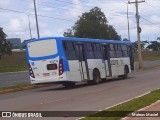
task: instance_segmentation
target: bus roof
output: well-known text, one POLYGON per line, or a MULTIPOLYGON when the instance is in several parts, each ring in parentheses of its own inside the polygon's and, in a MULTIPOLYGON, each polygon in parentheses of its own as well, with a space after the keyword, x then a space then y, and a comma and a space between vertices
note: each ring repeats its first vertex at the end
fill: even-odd
POLYGON ((131 44, 131 42, 130 41, 126 41, 114 40, 100 39, 85 38, 81 38, 71 37, 42 37, 44 38, 33 39, 26 42, 25 44, 29 44, 28 43, 42 40, 55 39, 62 40, 60 41, 65 40, 71 41, 86 42, 99 42, 108 43, 112 43, 127 44, 131 44))

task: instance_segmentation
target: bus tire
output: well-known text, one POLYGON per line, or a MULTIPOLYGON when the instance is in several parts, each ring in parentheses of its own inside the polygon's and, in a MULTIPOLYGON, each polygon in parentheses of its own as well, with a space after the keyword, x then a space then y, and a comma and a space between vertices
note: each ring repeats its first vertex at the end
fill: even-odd
POLYGON ((97 84, 101 82, 101 78, 100 73, 98 69, 94 69, 96 70, 93 70, 93 83, 96 84, 97 84))
POLYGON ((127 79, 128 77, 129 70, 127 65, 126 67, 125 65, 124 71, 124 75, 122 77, 123 79, 127 79))
POLYGON ((107 78, 102 78, 102 82, 106 82, 107 80, 107 78))
POLYGON ((75 82, 63 82, 62 85, 67 88, 70 88, 75 86, 75 82))

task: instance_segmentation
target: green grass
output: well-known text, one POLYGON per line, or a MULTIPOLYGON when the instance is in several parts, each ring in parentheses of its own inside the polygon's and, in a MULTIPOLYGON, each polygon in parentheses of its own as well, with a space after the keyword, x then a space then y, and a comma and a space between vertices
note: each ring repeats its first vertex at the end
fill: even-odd
MULTIPOLYGON (((160 61, 160 57, 146 57, 142 58, 143 60, 144 61, 160 61)), ((136 58, 135 61, 136 63, 138 60, 138 58, 136 58)))
POLYGON ((27 66, 25 65, 22 65, 18 66, 14 66, 4 67, 0 67, 0 73, 11 72, 25 71, 27 70, 27 66))
POLYGON ((19 84, 11 86, 4 87, 0 87, 0 94, 2 94, 7 93, 20 91, 25 90, 38 88, 48 86, 46 85, 35 85, 24 83, 20 84, 19 84))
POLYGON ((33 85, 24 83, 25 84, 19 84, 11 86, 4 87, 0 87, 0 93, 5 93, 9 92, 18 91, 28 88, 30 88, 35 87, 33 85))
POLYGON ((119 120, 123 117, 124 117, 128 114, 132 112, 130 111, 135 111, 147 106, 157 101, 158 100, 160 100, 160 89, 158 90, 156 90, 150 93, 139 98, 136 98, 130 101, 119 105, 111 108, 107 110, 105 110, 101 112, 99 112, 83 119, 81 120, 119 120), (115 113, 117 114, 112 116, 114 117, 106 117, 106 113, 109 112, 109 111, 114 113, 114 111, 119 111, 119 113, 117 112, 115 113), (126 111, 124 112, 121 111, 126 111), (119 116, 121 117, 118 117, 119 116))

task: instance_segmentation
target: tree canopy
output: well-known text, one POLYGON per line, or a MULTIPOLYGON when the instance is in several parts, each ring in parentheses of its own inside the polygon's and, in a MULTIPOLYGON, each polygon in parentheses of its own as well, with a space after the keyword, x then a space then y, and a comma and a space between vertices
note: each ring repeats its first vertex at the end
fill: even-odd
POLYGON ((159 40, 160 42, 160 37, 156 37, 158 38, 154 41, 150 41, 150 44, 145 48, 153 50, 154 51, 160 51, 160 44, 159 40))
POLYGON ((12 47, 11 43, 6 41, 6 36, 8 36, 4 33, 2 28, 0 28, 0 59, 2 55, 7 54, 11 55, 12 53, 11 49, 12 47))
POLYGON ((146 47, 149 49, 152 49, 154 51, 159 51, 160 49, 160 43, 157 41, 153 41, 149 42, 152 43, 146 47))
POLYGON ((75 24, 72 28, 72 29, 66 31, 68 32, 64 32, 64 36, 67 36, 72 37, 70 36, 85 38, 92 38, 103 39, 107 39, 120 40, 121 38, 118 34, 113 26, 108 24, 107 18, 106 17, 103 12, 102 12, 100 8, 96 7, 94 7, 88 12, 83 13, 79 18, 75 24))
MULTIPOLYGON (((147 40, 143 40, 145 41, 141 41, 141 49, 145 49, 145 45, 149 43, 147 40)), ((138 50, 138 41, 134 41, 136 42, 132 42, 132 44, 135 50, 138 50)))

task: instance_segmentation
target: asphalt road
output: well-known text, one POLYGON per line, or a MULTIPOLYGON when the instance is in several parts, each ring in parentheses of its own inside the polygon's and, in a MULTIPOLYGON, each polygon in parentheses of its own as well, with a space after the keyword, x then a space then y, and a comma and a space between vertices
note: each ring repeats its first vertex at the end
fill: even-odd
MULTIPOLYGON (((160 66, 160 61, 143 61, 143 66, 146 67, 159 66, 160 66)), ((138 69, 138 62, 136 62, 135 65, 135 69, 138 69)))
POLYGON ((12 86, 18 84, 26 83, 30 83, 29 76, 28 72, 18 72, 16 73, 0 73, 0 87, 12 86))
MULTIPOLYGON (((156 90, 154 89, 160 88, 160 69, 153 69, 135 73, 128 79, 122 80, 108 80, 107 82, 99 84, 100 85, 91 85, 89 86, 85 84, 82 84, 78 85, 74 88, 70 89, 66 89, 60 85, 41 88, 29 90, 22 91, 13 93, 3 94, 0 95, 0 111, 31 111, 66 111, 97 111, 124 101, 135 97, 143 94, 149 91, 156 90)), ((74 119, 76 118, 58 118, 60 119, 69 120, 74 119)), ((58 119, 56 118, 47 118, 50 119, 58 119)))
MULTIPOLYGON (((0 87, 12 86, 13 85, 25 83, 30 83, 28 72, 21 72, 19 73, 10 73, 0 74, 0 87)), ((160 65, 160 61, 148 61, 150 62, 146 61, 148 62, 143 62, 143 65, 144 67, 148 67, 160 65)), ((138 67, 138 63, 135 63, 135 68, 137 69, 138 67)))

